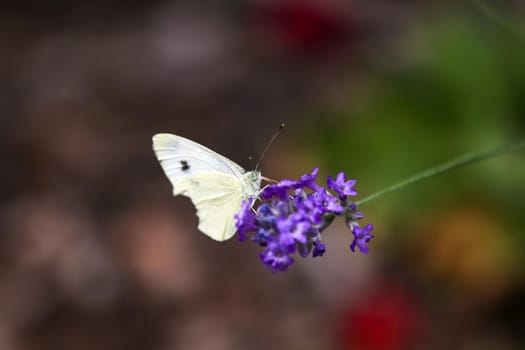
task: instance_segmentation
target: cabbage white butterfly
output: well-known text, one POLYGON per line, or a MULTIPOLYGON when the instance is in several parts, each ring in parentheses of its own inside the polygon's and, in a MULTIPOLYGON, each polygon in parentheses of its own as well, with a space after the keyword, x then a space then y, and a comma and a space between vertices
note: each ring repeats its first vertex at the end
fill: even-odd
POLYGON ((236 232, 234 216, 240 209, 242 201, 248 198, 257 196, 260 192, 261 172, 256 170, 247 172, 236 163, 217 153, 191 140, 173 134, 161 133, 153 136, 153 149, 165 173, 173 187, 173 195, 181 195, 189 197, 196 208, 199 221, 198 229, 208 236, 218 241, 223 241, 232 237, 236 232))

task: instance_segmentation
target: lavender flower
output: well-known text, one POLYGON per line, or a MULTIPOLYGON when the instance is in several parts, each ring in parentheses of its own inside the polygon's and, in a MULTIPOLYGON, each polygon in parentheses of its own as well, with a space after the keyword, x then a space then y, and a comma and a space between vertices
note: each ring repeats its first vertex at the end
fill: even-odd
POLYGON ((244 201, 241 205, 241 209, 234 217, 236 221, 236 226, 238 233, 238 237, 239 241, 243 241, 247 239, 246 232, 252 231, 257 228, 256 223, 256 216, 252 213, 250 204, 251 200, 250 198, 248 201, 244 201))
POLYGON ((313 251, 312 255, 313 257, 322 256, 326 250, 325 244, 319 240, 315 242, 314 243, 313 251))
POLYGON ((275 242, 271 242, 268 247, 264 252, 259 254, 260 257, 264 265, 272 270, 272 272, 285 271, 289 268, 288 267, 294 263, 294 259, 289 255, 282 251, 282 248, 275 242))
POLYGON ((319 168, 315 168, 312 172, 311 174, 306 174, 302 176, 301 177, 298 183, 298 188, 303 188, 307 187, 315 191, 320 187, 315 183, 319 168))
POLYGON ((274 185, 268 186, 261 191, 260 196, 264 199, 268 199, 272 197, 278 197, 282 199, 287 199, 288 195, 288 191, 296 187, 298 183, 293 180, 285 179, 274 185))
POLYGON ((353 188, 357 180, 352 180, 346 181, 346 175, 341 171, 337 176, 335 182, 330 175, 327 179, 327 184, 329 188, 338 193, 339 197, 343 198, 347 196, 356 196, 357 192, 353 188))
POLYGON ((374 236, 369 233, 372 229, 372 225, 368 223, 364 228, 360 228, 357 224, 353 227, 352 232, 354 236, 354 239, 350 245, 350 249, 355 253, 355 247, 357 246, 360 252, 365 253, 365 254, 369 252, 369 247, 365 246, 374 236))
POLYGON ((239 212, 235 216, 239 241, 248 240, 248 232, 254 232, 250 239, 266 249, 259 255, 264 265, 274 272, 285 271, 294 263, 293 254, 298 253, 303 257, 308 257, 311 252, 312 257, 322 256, 326 249, 325 245, 321 240, 321 233, 333 220, 337 216, 344 216, 349 227, 354 236, 350 249, 354 252, 356 245, 361 253, 368 253, 367 244, 373 236, 369 233, 372 228, 370 224, 361 229, 356 221, 363 217, 357 210, 356 204, 348 199, 348 196, 354 196, 358 193, 353 188, 355 180, 346 180, 345 173, 339 173, 335 181, 329 176, 327 180, 328 188, 334 191, 337 196, 315 183, 319 168, 315 168, 312 173, 304 175, 298 181, 287 179, 266 187, 260 192, 261 202, 254 214, 251 208, 252 198, 244 201, 239 212))

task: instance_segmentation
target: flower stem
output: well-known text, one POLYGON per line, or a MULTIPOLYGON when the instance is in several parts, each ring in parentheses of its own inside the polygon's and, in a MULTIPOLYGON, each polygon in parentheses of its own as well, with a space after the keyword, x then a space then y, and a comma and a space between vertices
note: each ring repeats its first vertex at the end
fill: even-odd
POLYGON ((469 0, 472 6, 476 8, 488 19, 497 25, 503 30, 515 37, 521 44, 525 45, 525 37, 521 31, 517 27, 512 24, 499 13, 492 7, 482 0, 469 0))
POLYGON ((514 143, 479 152, 470 153, 453 159, 442 164, 423 171, 405 179, 397 183, 382 190, 376 192, 356 202, 357 206, 361 207, 375 200, 380 198, 389 193, 396 191, 430 177, 441 174, 450 170, 464 166, 473 163, 485 160, 504 154, 519 150, 525 148, 525 138, 514 143))

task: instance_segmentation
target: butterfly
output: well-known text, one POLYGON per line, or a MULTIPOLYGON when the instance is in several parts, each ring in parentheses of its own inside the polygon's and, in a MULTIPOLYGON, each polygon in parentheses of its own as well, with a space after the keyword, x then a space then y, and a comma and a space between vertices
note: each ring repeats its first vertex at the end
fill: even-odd
POLYGON ((262 177, 260 171, 246 171, 236 163, 200 144, 180 136, 164 133, 153 135, 153 150, 165 173, 173 187, 173 196, 182 195, 190 198, 197 210, 197 215, 199 219, 198 229, 211 238, 218 241, 223 241, 232 237, 236 232, 234 216, 240 210, 242 202, 249 198, 255 198, 260 191, 262 177))

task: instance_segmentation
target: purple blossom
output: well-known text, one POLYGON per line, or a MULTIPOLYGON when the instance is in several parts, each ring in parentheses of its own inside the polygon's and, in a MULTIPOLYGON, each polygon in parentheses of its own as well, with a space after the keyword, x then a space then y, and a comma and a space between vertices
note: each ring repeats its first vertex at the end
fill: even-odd
POLYGON ((281 246, 275 242, 271 242, 265 251, 259 254, 261 260, 265 266, 272 270, 272 272, 286 271, 288 267, 294 263, 294 259, 289 255, 283 251, 281 246))
POLYGON ((294 214, 289 217, 277 220, 276 227, 281 236, 289 236, 292 240, 305 244, 307 241, 306 233, 309 229, 311 225, 307 218, 303 218, 301 214, 294 214))
POLYGON ((327 180, 327 184, 330 189, 334 191, 338 194, 340 198, 345 198, 348 196, 357 196, 357 191, 352 187, 356 184, 356 180, 350 180, 346 181, 346 175, 341 171, 337 176, 335 182, 331 176, 328 176, 327 180))
POLYGON ((321 206, 317 205, 313 198, 314 194, 307 195, 303 189, 297 189, 294 196, 292 197, 293 205, 297 211, 301 213, 309 219, 312 224, 321 224, 323 215, 324 212, 321 206))
POLYGON ((369 252, 369 248, 366 244, 375 236, 369 233, 373 227, 371 223, 362 228, 357 224, 353 226, 352 231, 354 238, 349 248, 355 253, 355 247, 357 246, 360 252, 365 254, 369 252))
POLYGON ((238 240, 243 241, 247 239, 246 234, 247 232, 252 231, 256 229, 256 217, 251 210, 251 198, 242 202, 240 211, 233 217, 236 219, 236 228, 238 232, 238 240))
POLYGON ((315 168, 312 172, 313 173, 302 175, 298 183, 298 187, 301 188, 309 188, 314 191, 318 189, 320 187, 315 183, 317 175, 319 171, 319 168, 315 168))
POLYGON ((343 207, 340 203, 338 199, 324 189, 324 188, 320 187, 317 192, 313 192, 313 200, 316 207, 321 209, 324 213, 330 213, 338 215, 343 212, 343 207))
POLYGON ((273 272, 285 271, 294 261, 292 255, 296 253, 303 257, 311 256, 315 257, 322 256, 326 250, 326 246, 321 240, 321 233, 333 220, 337 216, 344 216, 348 226, 354 235, 354 239, 351 245, 352 252, 357 244, 360 252, 369 252, 366 243, 373 237, 369 232, 373 226, 367 225, 362 230, 356 222, 363 217, 355 203, 350 201, 347 197, 358 193, 352 188, 356 182, 352 180, 346 181, 345 173, 339 173, 335 182, 329 177, 327 182, 329 188, 338 194, 335 195, 315 183, 319 168, 315 168, 312 173, 301 176, 299 181, 287 179, 265 187, 260 194, 261 202, 254 214, 250 206, 252 199, 244 201, 239 212, 235 216, 239 240, 243 241, 248 239, 247 233, 254 232, 250 239, 266 249, 259 254, 263 264, 273 272))
POLYGON ((326 249, 325 244, 319 240, 320 241, 315 242, 314 240, 314 244, 312 256, 314 257, 321 256, 325 253, 326 249))
POLYGON ((296 188, 297 182, 293 180, 285 179, 274 185, 267 186, 261 191, 260 196, 265 199, 268 199, 272 197, 277 197, 283 199, 287 199, 289 190, 296 188))

